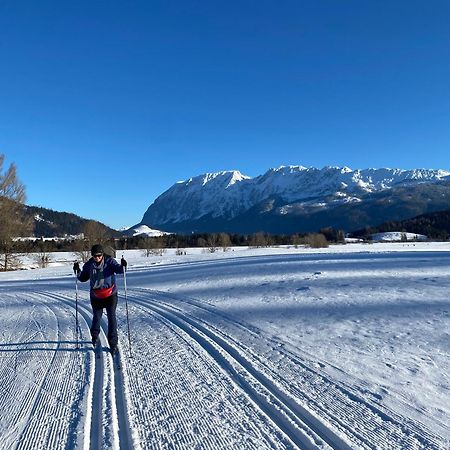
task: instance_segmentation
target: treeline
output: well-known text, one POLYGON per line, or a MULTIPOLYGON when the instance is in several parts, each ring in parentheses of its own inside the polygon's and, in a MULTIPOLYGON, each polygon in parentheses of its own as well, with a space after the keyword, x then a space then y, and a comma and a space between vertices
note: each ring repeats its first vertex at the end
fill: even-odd
POLYGON ((264 247, 284 245, 291 245, 298 246, 302 245, 315 248, 326 247, 331 243, 345 243, 345 235, 343 231, 330 228, 325 228, 316 233, 301 233, 290 235, 277 235, 261 232, 250 234, 206 233, 198 233, 187 235, 179 235, 173 234, 156 237, 145 237, 141 236, 131 237, 111 238, 104 235, 96 237, 90 234, 89 239, 79 240, 75 239, 59 240, 47 240, 41 239, 16 241, 14 250, 19 253, 28 253, 32 252, 45 253, 60 251, 78 252, 82 250, 87 251, 93 243, 98 242, 110 246, 118 251, 128 249, 142 249, 147 250, 149 254, 162 249, 173 248, 177 249, 196 248, 203 248, 212 252, 217 251, 235 246, 264 247))
POLYGON ((119 240, 120 245, 126 245, 128 249, 145 248, 149 245, 155 245, 166 248, 193 248, 197 247, 208 248, 215 248, 237 246, 264 247, 283 245, 304 245, 316 247, 321 247, 326 246, 330 243, 344 242, 345 236, 344 231, 327 228, 315 233, 301 233, 289 235, 280 235, 261 232, 250 234, 224 233, 196 233, 188 235, 178 235, 174 234, 153 238, 149 238, 140 236, 119 240))
POLYGON ((444 241, 449 239, 450 233, 450 210, 429 213, 417 216, 413 218, 400 221, 389 221, 375 227, 368 227, 354 232, 351 236, 368 239, 370 235, 376 233, 391 232, 395 231, 407 233, 421 234, 426 236, 431 240, 444 241))

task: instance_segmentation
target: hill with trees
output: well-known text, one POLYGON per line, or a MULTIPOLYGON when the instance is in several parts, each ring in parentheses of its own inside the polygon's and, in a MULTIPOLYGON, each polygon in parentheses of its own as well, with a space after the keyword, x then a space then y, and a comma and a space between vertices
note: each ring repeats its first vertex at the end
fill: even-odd
POLYGON ((422 214, 412 218, 399 221, 388 221, 373 227, 368 227, 355 231, 352 236, 357 237, 366 238, 375 233, 391 232, 396 231, 427 235, 426 236, 430 239, 437 240, 447 240, 450 235, 450 209, 424 214, 422 214))
POLYGON ((30 236, 38 237, 62 237, 68 235, 74 236, 83 233, 87 233, 85 229, 88 223, 94 223, 99 229, 100 233, 113 237, 119 237, 121 233, 97 221, 83 218, 72 213, 55 211, 50 209, 34 206, 29 206, 23 205, 23 214, 31 223, 31 232, 30 236))

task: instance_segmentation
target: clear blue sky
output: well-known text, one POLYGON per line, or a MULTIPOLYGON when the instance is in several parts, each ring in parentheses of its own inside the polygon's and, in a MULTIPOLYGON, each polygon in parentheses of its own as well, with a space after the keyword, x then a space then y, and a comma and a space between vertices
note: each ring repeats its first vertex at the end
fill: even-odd
POLYGON ((206 172, 236 169, 252 177, 272 167, 291 164, 309 166, 346 165, 352 168, 382 167, 450 169, 450 1, 381 1, 376 0, 244 1, 184 0, 138 1, 0 0, 0 152, 17 165, 20 178, 27 187, 28 203, 97 219, 115 228, 137 224, 152 201, 175 182, 206 172))

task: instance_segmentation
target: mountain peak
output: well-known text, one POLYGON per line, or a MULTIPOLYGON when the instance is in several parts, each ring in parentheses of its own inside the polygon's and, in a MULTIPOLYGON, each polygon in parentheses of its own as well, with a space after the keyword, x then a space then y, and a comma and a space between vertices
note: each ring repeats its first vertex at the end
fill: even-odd
POLYGON ((175 224, 192 223, 205 223, 212 220, 223 220, 228 221, 253 211, 271 211, 275 214, 293 215, 303 212, 322 210, 350 203, 360 202, 364 195, 390 189, 397 186, 426 183, 435 183, 448 177, 450 173, 444 170, 420 169, 409 170, 384 168, 380 169, 352 169, 346 166, 326 166, 321 169, 301 166, 290 165, 270 169, 262 175, 252 178, 244 175, 238 170, 223 171, 198 175, 184 182, 177 183, 157 198, 144 215, 142 223, 158 229, 176 230, 175 224))
POLYGON ((243 180, 252 178, 244 175, 238 170, 226 170, 228 171, 213 172, 209 172, 189 178, 188 180, 183 181, 179 181, 174 184, 193 185, 199 185, 204 186, 210 183, 218 183, 216 182, 226 183, 230 185, 243 180))

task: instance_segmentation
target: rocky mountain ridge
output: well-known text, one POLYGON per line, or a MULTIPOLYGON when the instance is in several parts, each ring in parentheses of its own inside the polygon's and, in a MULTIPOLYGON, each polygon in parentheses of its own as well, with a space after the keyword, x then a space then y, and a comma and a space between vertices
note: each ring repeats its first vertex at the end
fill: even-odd
MULTIPOLYGON (((262 175, 252 178, 237 171, 227 171, 205 174, 178 182, 158 197, 145 213, 141 223, 153 228, 176 232, 211 231, 252 232, 256 231, 283 232, 309 231, 318 225, 331 226, 345 223, 346 227, 357 229, 364 220, 359 220, 354 226, 346 221, 336 219, 336 212, 347 209, 363 211, 377 195, 384 197, 394 195, 389 202, 395 204, 395 190, 405 188, 414 190, 423 185, 430 186, 450 180, 450 173, 444 170, 424 169, 375 169, 353 170, 347 167, 325 167, 321 169, 298 166, 283 166, 276 169, 271 169, 262 175)), ((398 218, 394 216, 395 220, 405 218, 401 214, 398 218)), ((372 219, 368 220, 368 224, 373 225, 372 219)))

